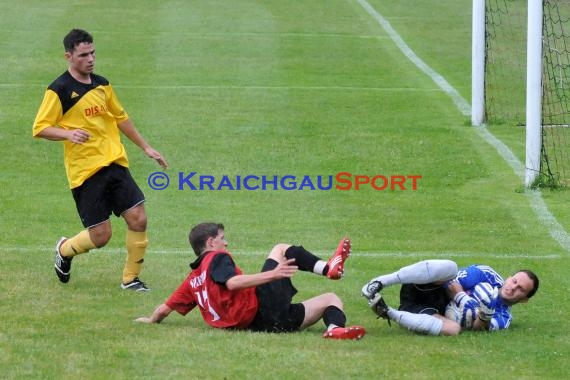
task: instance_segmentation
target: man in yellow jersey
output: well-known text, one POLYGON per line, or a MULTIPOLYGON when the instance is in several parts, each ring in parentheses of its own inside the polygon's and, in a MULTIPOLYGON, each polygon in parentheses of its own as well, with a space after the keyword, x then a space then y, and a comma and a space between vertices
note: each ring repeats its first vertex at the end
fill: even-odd
POLYGON ((127 225, 126 241, 127 255, 121 283, 121 288, 136 291, 149 291, 148 287, 139 279, 147 244, 147 218, 144 207, 144 195, 131 176, 128 167, 128 161, 125 149, 120 140, 121 132, 166 170, 167 164, 166 160, 144 140, 123 108, 109 82, 101 76, 94 74, 95 51, 92 36, 84 30, 73 29, 63 39, 68 69, 51 84, 47 89, 33 125, 33 136, 54 141, 63 141, 65 170, 78 212, 85 229, 71 238, 62 237, 55 245, 55 271, 60 281, 66 284, 69 280, 72 260, 75 256, 106 245, 112 234, 110 218, 111 213, 124 218, 127 225))

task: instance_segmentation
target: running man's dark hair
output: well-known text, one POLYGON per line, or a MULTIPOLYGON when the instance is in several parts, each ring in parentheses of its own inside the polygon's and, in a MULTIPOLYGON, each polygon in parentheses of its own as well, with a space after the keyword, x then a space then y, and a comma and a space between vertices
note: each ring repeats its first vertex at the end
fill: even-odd
POLYGON ((84 30, 80 29, 72 29, 64 38, 63 42, 64 46, 66 52, 73 52, 75 49, 75 47, 82 43, 93 43, 93 38, 91 34, 84 30))

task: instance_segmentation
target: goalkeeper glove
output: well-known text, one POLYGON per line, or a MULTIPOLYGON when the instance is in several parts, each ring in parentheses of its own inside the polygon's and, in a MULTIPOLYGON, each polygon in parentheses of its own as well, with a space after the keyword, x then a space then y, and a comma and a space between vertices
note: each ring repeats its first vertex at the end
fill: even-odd
POLYGON ((461 310, 469 309, 474 311, 479 305, 478 301, 465 293, 464 291, 457 293, 454 298, 454 301, 458 309, 461 310))
POLYGON ((488 283, 481 283, 475 286, 473 294, 475 298, 479 300, 479 319, 487 322, 491 320, 495 312, 495 310, 493 306, 498 296, 498 288, 494 288, 488 283))

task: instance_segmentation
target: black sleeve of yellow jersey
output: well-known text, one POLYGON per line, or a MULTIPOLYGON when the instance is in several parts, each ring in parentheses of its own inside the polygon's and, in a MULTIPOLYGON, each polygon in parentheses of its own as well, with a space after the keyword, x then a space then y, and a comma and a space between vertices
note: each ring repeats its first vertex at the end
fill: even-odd
POLYGON ((235 263, 234 263, 232 258, 227 254, 217 254, 212 260, 210 264, 210 275, 213 281, 220 284, 224 284, 231 278, 237 275, 235 263))
POLYGON ((86 94, 99 86, 106 86, 110 83, 103 77, 95 74, 91 74, 91 83, 87 84, 79 82, 72 77, 70 73, 67 71, 64 73, 48 86, 48 88, 57 94, 62 106, 62 113, 64 114, 71 108, 86 94))

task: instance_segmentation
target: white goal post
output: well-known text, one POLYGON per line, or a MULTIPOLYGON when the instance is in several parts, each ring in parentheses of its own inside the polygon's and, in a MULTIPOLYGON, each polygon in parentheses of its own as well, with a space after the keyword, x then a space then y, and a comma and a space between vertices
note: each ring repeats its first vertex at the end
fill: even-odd
POLYGON ((525 175, 525 186, 531 186, 540 172, 541 138, 541 131, 542 117, 541 113, 542 87, 542 41, 543 19, 543 11, 542 0, 529 0, 528 4, 527 53, 527 73, 526 96, 526 152, 525 175))
MULTIPOLYGON (((543 5, 542 0, 528 0, 527 31, 526 118, 525 186, 531 186, 537 178, 540 172, 541 154, 541 123, 542 117, 541 113, 542 89, 542 41, 543 19, 543 5)), ((472 31, 472 126, 481 126, 485 120, 485 48, 486 44, 485 37, 485 0, 473 0, 472 31)))
POLYGON ((484 121, 484 109, 485 105, 484 101, 485 65, 485 0, 473 0, 472 21, 472 106, 472 126, 481 126, 484 121))

